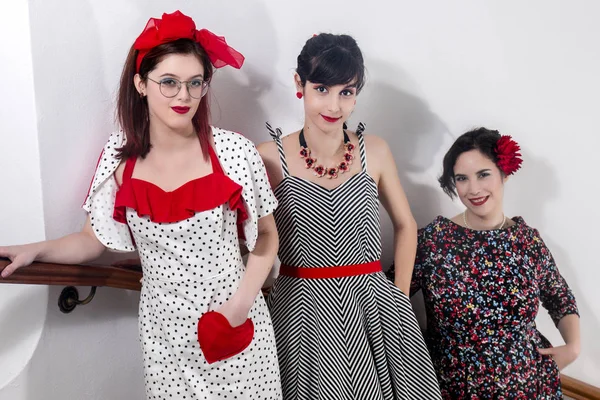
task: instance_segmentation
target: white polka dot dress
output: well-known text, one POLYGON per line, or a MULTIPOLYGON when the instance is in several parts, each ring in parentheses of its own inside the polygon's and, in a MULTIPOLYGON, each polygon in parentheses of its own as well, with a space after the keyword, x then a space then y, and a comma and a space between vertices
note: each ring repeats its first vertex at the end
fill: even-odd
MULTIPOLYGON (((237 288, 245 270, 238 243, 238 213, 247 214, 242 230, 250 249, 254 246, 257 219, 273 212, 277 202, 270 190, 262 161, 253 145, 240 135, 219 130, 215 132, 215 147, 224 171, 238 186, 242 195, 242 210, 236 209, 232 199, 209 209, 201 210, 182 220, 170 222, 156 222, 156 212, 146 211, 146 204, 154 207, 158 204, 149 190, 148 199, 139 199, 139 190, 135 191, 137 198, 135 207, 123 207, 129 239, 121 234, 115 234, 119 229, 118 206, 112 221, 104 220, 105 216, 111 213, 110 206, 115 204, 116 190, 108 178, 98 183, 95 178, 83 208, 89 209, 95 221, 94 229, 103 242, 120 243, 115 250, 126 250, 135 243, 141 259, 144 275, 139 312, 139 332, 142 345, 147 399, 281 399, 281 386, 273 331, 269 314, 262 294, 258 295, 248 315, 254 325, 254 336, 249 346, 235 356, 210 364, 206 360, 198 342, 197 322, 200 316, 209 311, 216 310, 231 297, 237 288), (243 165, 247 171, 245 180, 228 173, 234 168, 232 161, 243 165), (231 148, 228 152, 229 160, 220 156, 225 142, 231 148)), ((101 174, 108 174, 112 165, 109 160, 112 148, 123 141, 116 140, 111 148, 105 150, 98 168, 101 174), (103 163, 109 171, 102 171, 103 163)), ((207 204, 205 198, 213 195, 214 188, 209 187, 205 193, 197 188, 193 192, 201 197, 195 204, 207 204)), ((178 194, 173 194, 177 199, 173 203, 190 203, 178 194)), ((121 190, 125 187, 126 169, 121 190)), ((191 182, 194 187, 204 182, 191 182)), ((243 170, 235 164, 236 171, 243 170)))

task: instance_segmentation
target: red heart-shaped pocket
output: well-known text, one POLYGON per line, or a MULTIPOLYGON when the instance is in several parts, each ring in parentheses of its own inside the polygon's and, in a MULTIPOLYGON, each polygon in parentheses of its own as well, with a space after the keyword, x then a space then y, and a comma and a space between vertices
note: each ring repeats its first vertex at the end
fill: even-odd
POLYGON ((254 326, 252 320, 248 318, 242 325, 233 328, 224 315, 214 311, 210 311, 201 316, 198 322, 198 340, 202 351, 206 360, 209 364, 232 357, 240 353, 249 346, 253 338, 254 332, 254 326))

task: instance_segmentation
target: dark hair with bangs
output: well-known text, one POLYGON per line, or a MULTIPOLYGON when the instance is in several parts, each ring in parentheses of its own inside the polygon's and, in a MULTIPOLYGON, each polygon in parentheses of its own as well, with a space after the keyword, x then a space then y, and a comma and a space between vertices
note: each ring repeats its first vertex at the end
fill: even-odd
MULTIPOLYGON (((141 62, 139 72, 136 71, 136 62, 138 51, 131 47, 122 72, 117 99, 117 119, 126 136, 126 144, 118 150, 118 158, 123 159, 134 157, 145 157, 150 150, 149 119, 149 111, 146 97, 142 98, 135 87, 134 76, 138 73, 145 82, 150 72, 166 57, 173 54, 192 54, 200 61, 204 69, 204 75, 203 80, 210 82, 213 74, 213 66, 205 50, 197 43, 189 39, 179 39, 174 41, 159 45, 151 49, 144 57, 141 62)), ((211 130, 210 124, 209 93, 201 98, 197 111, 192 119, 193 126, 199 138, 204 157, 208 158, 209 139, 211 130)))
POLYGON ((445 193, 451 198, 456 197, 456 189, 454 173, 454 167, 458 158, 461 154, 475 149, 478 150, 497 165, 498 159, 495 149, 497 143, 501 136, 497 130, 491 130, 481 127, 467 132, 458 137, 445 155, 443 161, 443 173, 438 179, 439 184, 445 193))
POLYGON ((338 35, 323 33, 309 38, 297 59, 297 72, 303 86, 309 81, 327 86, 353 84, 358 94, 364 85, 365 71, 362 53, 354 38, 348 35, 338 35))

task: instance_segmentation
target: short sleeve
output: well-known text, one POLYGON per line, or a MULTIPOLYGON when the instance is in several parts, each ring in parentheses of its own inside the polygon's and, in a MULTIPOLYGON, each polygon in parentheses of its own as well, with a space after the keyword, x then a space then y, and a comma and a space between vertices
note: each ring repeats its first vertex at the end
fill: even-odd
POLYGON ((248 218, 243 221, 240 238, 249 251, 253 251, 258 235, 258 220, 272 213, 277 208, 277 201, 271 189, 264 164, 253 142, 239 134, 213 127, 213 137, 218 158, 226 174, 243 188, 242 195, 248 218))
POLYGON ((542 306, 547 310, 555 325, 565 316, 571 314, 575 314, 579 315, 576 300, 566 281, 561 275, 550 251, 541 238, 538 231, 535 230, 533 241, 534 254, 538 259, 537 263, 538 273, 538 284, 542 306))
POLYGON ((252 182, 254 187, 255 205, 257 218, 259 219, 273 213, 277 206, 277 201, 271 188, 264 163, 256 148, 254 145, 250 151, 249 160, 248 160, 250 168, 252 182))
POLYGON ((110 250, 121 252, 130 252, 136 250, 128 225, 117 221, 113 218, 115 201, 118 186, 114 174, 120 162, 116 157, 116 149, 122 144, 122 139, 118 133, 114 133, 110 138, 101 155, 87 195, 82 208, 90 214, 91 225, 96 236, 101 243, 110 250))

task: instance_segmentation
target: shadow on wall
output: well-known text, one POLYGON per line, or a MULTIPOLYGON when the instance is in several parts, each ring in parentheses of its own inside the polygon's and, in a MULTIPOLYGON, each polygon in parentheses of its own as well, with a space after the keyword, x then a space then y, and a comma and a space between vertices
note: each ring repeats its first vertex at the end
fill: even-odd
MULTIPOLYGON (((514 209, 515 211, 509 216, 522 216, 526 222, 540 231, 543 237, 545 229, 546 213, 544 205, 556 198, 559 192, 558 187, 558 183, 553 167, 542 158, 537 157, 526 149, 521 149, 524 161, 520 170, 506 182, 505 196, 504 200, 505 208, 509 213, 514 209)), ((519 137, 514 137, 517 141, 519 137)))
MULTIPOLYGON (((415 85, 409 76, 398 67, 379 60, 367 60, 368 79, 364 90, 360 97, 349 128, 354 129, 356 122, 361 121, 367 125, 366 133, 378 135, 386 140, 394 156, 400 178, 414 217, 420 227, 427 224, 441 212, 441 191, 437 189, 437 183, 432 176, 431 182, 423 182, 421 177, 427 176, 426 171, 431 168, 435 155, 440 149, 445 137, 450 135, 447 128, 441 119, 431 111, 426 102, 408 91, 415 85)), ((383 247, 382 264, 386 270, 393 262, 393 227, 387 213, 381 208, 381 228, 383 247)), ((425 311, 422 297, 419 292, 411 301, 420 326, 425 327, 425 311)))
MULTIPOLYGON (((597 318, 597 308, 588 303, 576 279, 577 275, 574 271, 579 268, 573 262, 567 251, 562 248, 559 243, 554 242, 545 234, 548 230, 545 222, 552 218, 569 219, 568 213, 557 216, 550 216, 544 207, 555 199, 559 192, 559 185, 554 168, 545 158, 537 157, 525 149, 522 150, 524 162, 523 167, 516 175, 507 182, 507 188, 505 195, 509 208, 517 211, 513 214, 522 216, 529 225, 539 230, 541 237, 551 252, 559 270, 575 295, 581 318, 581 331, 582 353, 591 365, 580 365, 577 360, 568 370, 578 370, 573 375, 580 377, 587 377, 586 381, 597 384, 597 377, 588 375, 590 371, 596 371, 600 369, 600 351, 590 344, 598 342, 595 333, 600 331, 600 322, 597 318)), ((550 321, 549 317, 541 321, 539 328, 547 337, 560 339, 560 335, 550 321)), ((559 344, 553 341, 554 345, 559 344)), ((575 251, 580 249, 571 249, 575 251)))
POLYGON ((262 3, 256 2, 240 2, 236 7, 236 14, 243 17, 245 21, 260 21, 260 23, 252 23, 252 34, 247 34, 239 28, 241 22, 234 19, 228 24, 219 27, 227 38, 229 44, 247 57, 240 71, 229 67, 222 68, 216 71, 211 88, 211 104, 212 122, 215 126, 241 133, 256 143, 264 141, 266 129, 265 124, 268 117, 260 102, 262 98, 273 86, 276 74, 275 67, 278 55, 275 28, 271 23, 266 9, 262 3), (236 33, 233 37, 229 32, 236 33))
MULTIPOLYGON (((402 184, 410 204, 412 212, 419 226, 427 225, 440 211, 440 191, 436 189, 437 183, 433 177, 430 182, 424 182, 417 178, 424 174, 432 165, 435 155, 444 141, 444 137, 449 134, 447 128, 438 116, 434 114, 423 100, 408 92, 405 88, 412 85, 410 78, 399 68, 379 60, 366 60, 369 76, 364 90, 359 97, 357 107, 352 117, 350 128, 354 129, 356 122, 361 121, 367 125, 366 134, 372 133, 385 139, 390 147, 395 159, 402 184)), ((393 229, 388 215, 382 212, 382 235, 384 250, 382 261, 385 268, 393 262, 393 229)))

